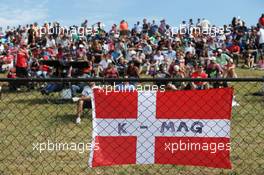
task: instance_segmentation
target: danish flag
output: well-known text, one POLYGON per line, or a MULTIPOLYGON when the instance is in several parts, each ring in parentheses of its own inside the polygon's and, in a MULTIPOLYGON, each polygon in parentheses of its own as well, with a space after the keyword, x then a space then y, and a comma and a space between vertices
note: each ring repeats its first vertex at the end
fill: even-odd
POLYGON ((98 90, 94 90, 92 99, 93 111, 93 145, 90 154, 89 163, 89 167, 135 164, 166 164, 200 166, 231 169, 230 152, 230 122, 232 107, 233 88, 221 88, 219 89, 180 91, 152 92, 112 92, 107 94, 98 90), (96 143, 99 149, 94 149, 96 143))

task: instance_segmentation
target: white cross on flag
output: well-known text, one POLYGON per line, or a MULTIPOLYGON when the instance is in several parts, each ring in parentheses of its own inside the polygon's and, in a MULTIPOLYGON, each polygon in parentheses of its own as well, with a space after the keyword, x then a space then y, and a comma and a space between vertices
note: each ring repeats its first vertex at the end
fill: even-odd
POLYGON ((93 110, 93 148, 90 154, 89 165, 91 167, 133 164, 167 164, 182 165, 201 166, 230 169, 231 168, 230 155, 230 122, 232 106, 233 88, 221 88, 218 89, 182 91, 154 92, 112 92, 107 94, 103 91, 95 90, 92 98, 93 110), (97 145, 99 149, 94 149, 94 145, 97 145))

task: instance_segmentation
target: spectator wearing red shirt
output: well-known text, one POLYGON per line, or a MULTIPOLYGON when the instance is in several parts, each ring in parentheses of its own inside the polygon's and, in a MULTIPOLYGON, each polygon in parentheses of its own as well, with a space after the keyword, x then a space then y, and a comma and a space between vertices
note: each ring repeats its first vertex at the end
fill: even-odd
POLYGON ((124 20, 123 19, 120 23, 119 30, 120 28, 120 34, 121 36, 129 34, 128 33, 128 29, 129 31, 128 27, 128 23, 124 20))
POLYGON ((119 76, 117 69, 116 69, 112 63, 111 62, 108 66, 108 67, 105 71, 105 77, 108 78, 118 78, 119 76))
POLYGON ((50 72, 50 67, 47 65, 43 65, 45 64, 40 63, 39 70, 37 72, 37 76, 40 77, 47 78, 48 76, 49 70, 50 72))
POLYGON ((61 45, 61 44, 58 44, 58 51, 56 57, 57 59, 61 61, 62 59, 63 61, 64 53, 63 49, 61 45))
POLYGON ((239 45, 238 44, 236 40, 233 40, 233 42, 231 46, 227 48, 228 50, 231 54, 231 56, 232 56, 235 63, 237 66, 239 63, 240 54, 240 50, 241 50, 239 45))
MULTIPOLYGON (((201 64, 199 64, 196 68, 195 73, 194 71, 191 75, 191 78, 196 78, 194 79, 199 78, 204 79, 208 78, 208 76, 204 71, 203 65, 201 64)), ((206 82, 193 82, 191 85, 192 89, 202 90, 203 89, 208 89, 208 83, 206 82)))
POLYGON ((28 45, 24 42, 22 42, 19 51, 18 49, 16 64, 16 71, 17 77, 21 78, 25 78, 28 77, 28 70, 27 72, 28 64, 27 64, 29 57, 29 56, 26 46, 28 45))

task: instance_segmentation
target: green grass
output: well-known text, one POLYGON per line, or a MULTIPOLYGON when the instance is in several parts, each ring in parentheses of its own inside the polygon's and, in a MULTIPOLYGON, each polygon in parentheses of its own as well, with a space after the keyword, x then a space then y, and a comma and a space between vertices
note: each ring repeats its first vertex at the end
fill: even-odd
MULTIPOLYGON (((139 166, 135 165, 131 166, 112 167, 92 169, 88 168, 87 163, 89 155, 88 151, 82 154, 72 151, 45 152, 41 153, 33 150, 33 143, 49 141, 67 143, 91 142, 92 124, 90 112, 86 111, 81 125, 75 125, 75 118, 76 104, 72 103, 57 104, 58 94, 49 97, 49 103, 38 91, 15 93, 4 93, 0 102, 0 145, 1 149, 0 158, 0 174, 6 175, 21 174, 98 174, 108 175, 115 174, 121 175, 130 174, 141 175, 164 174, 174 175, 177 174, 209 174, 223 175, 248 174, 264 175, 264 154, 263 150, 264 142, 264 98, 250 95, 263 89, 263 83, 231 83, 234 86, 236 98, 240 105, 240 107, 233 108, 231 137, 232 141, 232 148, 231 157, 233 166, 233 170, 226 170, 195 167, 187 167, 171 165, 153 165, 139 166)), ((244 69, 238 69, 238 73, 240 77, 262 77, 264 72, 244 69)))

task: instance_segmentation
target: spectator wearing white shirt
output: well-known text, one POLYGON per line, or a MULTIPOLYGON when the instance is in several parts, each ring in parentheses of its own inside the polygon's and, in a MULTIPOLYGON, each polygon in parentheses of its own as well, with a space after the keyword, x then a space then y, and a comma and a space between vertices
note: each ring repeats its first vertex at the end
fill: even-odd
POLYGON ((142 25, 141 27, 139 20, 137 23, 137 24, 134 25, 134 29, 137 34, 141 33, 142 29, 142 25))
POLYGON ((260 28, 258 33, 259 39, 259 47, 263 55, 264 51, 264 28, 260 28))
POLYGON ((159 64, 161 64, 164 60, 164 56, 161 51, 162 50, 157 50, 155 56, 154 54, 153 60, 157 62, 159 64))
POLYGON ((64 48, 69 46, 70 44, 70 42, 66 35, 64 35, 62 36, 57 38, 56 44, 57 42, 58 46, 59 44, 64 48))
POLYGON ((203 18, 201 22, 202 33, 204 31, 208 31, 210 26, 210 23, 207 19, 203 18))
POLYGON ((0 55, 4 50, 4 46, 0 40, 0 55))
POLYGON ((152 53, 152 48, 148 42, 146 41, 144 42, 143 43, 143 52, 147 60, 149 58, 152 53))
POLYGON ((170 63, 171 62, 175 59, 176 59, 176 51, 173 50, 171 46, 169 46, 168 49, 168 51, 164 52, 164 56, 165 54, 167 59, 168 57, 170 63))
POLYGON ((99 64, 100 66, 103 70, 107 69, 109 64, 112 63, 111 56, 110 54, 104 54, 102 59, 99 64))
POLYGON ((191 42, 188 42, 187 46, 185 48, 185 53, 189 52, 193 55, 195 55, 196 52, 194 47, 193 47, 191 42))
POLYGON ((48 48, 55 48, 56 46, 56 42, 52 35, 49 35, 49 37, 47 37, 47 41, 46 46, 48 48))

